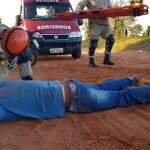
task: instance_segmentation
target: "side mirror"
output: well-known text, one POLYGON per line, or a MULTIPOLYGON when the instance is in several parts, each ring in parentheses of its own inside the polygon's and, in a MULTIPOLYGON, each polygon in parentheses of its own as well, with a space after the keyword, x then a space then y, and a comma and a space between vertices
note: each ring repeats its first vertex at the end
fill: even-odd
POLYGON ((16 15, 15 25, 18 26, 21 24, 21 15, 16 15))
POLYGON ((79 26, 83 25, 83 20, 81 19, 76 20, 78 21, 79 26))

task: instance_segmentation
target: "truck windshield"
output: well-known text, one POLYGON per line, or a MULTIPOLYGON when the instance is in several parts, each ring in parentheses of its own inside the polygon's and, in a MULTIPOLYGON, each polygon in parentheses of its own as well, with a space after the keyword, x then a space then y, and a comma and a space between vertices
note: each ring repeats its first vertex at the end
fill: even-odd
POLYGON ((24 17, 27 19, 53 19, 53 14, 56 13, 71 12, 72 10, 72 8, 70 4, 56 3, 27 3, 29 4, 25 4, 24 11, 24 17))

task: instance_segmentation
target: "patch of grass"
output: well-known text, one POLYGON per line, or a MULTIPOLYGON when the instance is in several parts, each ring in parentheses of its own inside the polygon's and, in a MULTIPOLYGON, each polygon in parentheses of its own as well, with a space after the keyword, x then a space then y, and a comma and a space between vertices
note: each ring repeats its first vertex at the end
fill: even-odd
MULTIPOLYGON (((123 38, 116 38, 116 41, 113 48, 113 52, 116 52, 129 49, 129 50, 140 49, 150 50, 150 37, 125 37, 123 38)), ((103 52, 105 47, 105 41, 104 39, 100 39, 100 42, 99 40, 97 51, 99 52, 103 52)), ((89 42, 88 41, 84 41, 83 43, 83 47, 87 47, 89 46, 89 42)))
POLYGON ((138 47, 139 46, 148 41, 150 42, 150 36, 149 38, 147 37, 128 37, 124 38, 120 39, 122 38, 118 39, 116 39, 116 43, 114 45, 113 50, 114 52, 122 50, 127 50, 127 49, 131 50, 135 49, 135 51, 138 47))

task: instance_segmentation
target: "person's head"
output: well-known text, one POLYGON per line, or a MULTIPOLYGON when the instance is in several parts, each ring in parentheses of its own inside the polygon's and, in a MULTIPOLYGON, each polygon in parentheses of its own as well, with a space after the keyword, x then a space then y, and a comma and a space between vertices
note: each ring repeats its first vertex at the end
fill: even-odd
MULTIPOLYGON (((16 56, 22 54, 27 48, 29 46, 30 40, 28 33, 24 30, 18 27, 8 28, 8 27, 4 25, 2 30, 0 30, 1 31, 2 31, 1 34, 0 39, 0 43, 3 50, 4 51, 6 51, 9 55, 16 56)), ((0 26, 1 29, 2 29, 2 26, 0 26)))

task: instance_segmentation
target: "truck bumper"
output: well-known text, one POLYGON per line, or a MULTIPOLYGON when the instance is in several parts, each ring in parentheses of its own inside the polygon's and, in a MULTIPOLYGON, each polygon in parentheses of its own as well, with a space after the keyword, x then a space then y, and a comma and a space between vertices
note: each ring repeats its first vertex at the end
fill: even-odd
POLYGON ((59 55, 72 54, 73 51, 81 49, 82 38, 74 38, 76 39, 60 40, 42 40, 36 39, 39 45, 39 49, 37 50, 38 54, 43 55, 59 55))

